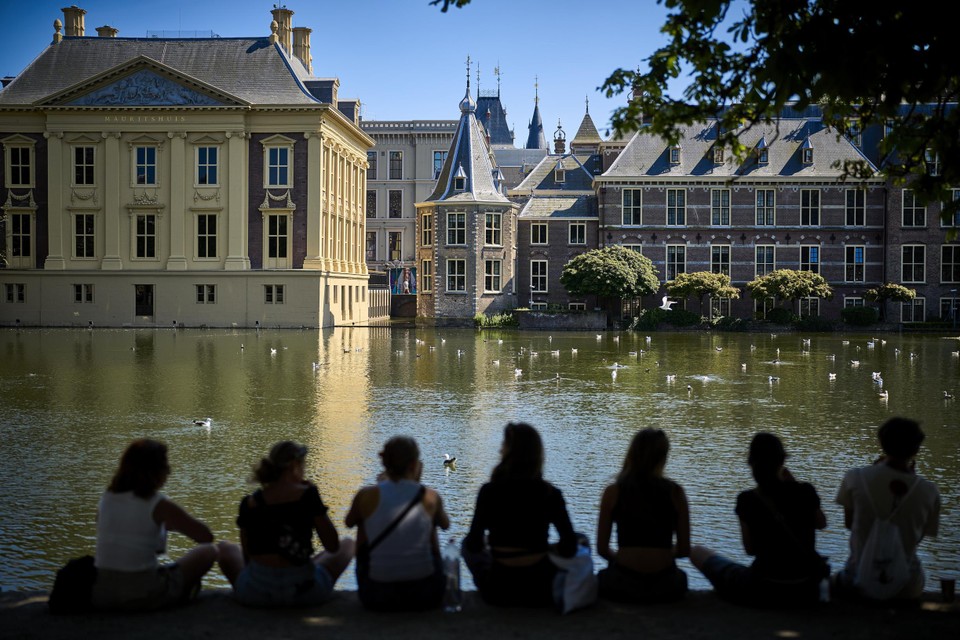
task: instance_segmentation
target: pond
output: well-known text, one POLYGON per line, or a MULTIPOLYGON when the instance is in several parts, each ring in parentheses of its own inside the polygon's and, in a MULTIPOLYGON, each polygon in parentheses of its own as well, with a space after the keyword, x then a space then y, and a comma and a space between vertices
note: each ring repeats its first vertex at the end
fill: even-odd
MULTIPOLYGON (((960 397, 960 341, 948 336, 731 333, 556 333, 384 327, 294 331, 136 330, 11 330, 0 332, 0 454, 6 469, 0 487, 0 587, 5 590, 49 589, 56 569, 68 558, 93 551, 95 507, 124 447, 132 438, 150 436, 168 443, 173 474, 163 491, 205 522, 223 539, 237 540, 235 516, 253 466, 275 441, 293 438, 309 446, 308 467, 342 535, 344 515, 357 488, 373 480, 379 470, 378 450, 391 434, 415 435, 425 463, 424 481, 439 490, 453 521, 449 536, 461 539, 468 530, 476 494, 497 460, 503 426, 510 420, 528 421, 540 430, 546 445, 546 477, 563 490, 574 526, 594 539, 599 495, 619 469, 631 435, 644 426, 663 427, 672 442, 666 473, 685 487, 691 507, 693 539, 744 560, 734 508, 736 493, 753 485, 745 460, 748 441, 757 430, 773 431, 784 439, 793 475, 814 484, 822 499, 829 527, 818 535, 818 548, 838 567, 846 557, 847 533, 834 498, 845 469, 871 462, 879 452, 875 428, 891 415, 920 419, 928 436, 917 462, 918 471, 939 485, 944 505, 939 538, 923 541, 921 552, 931 590, 938 572, 960 570, 960 518, 957 510, 960 475, 960 400, 945 399, 944 390, 960 397), (441 464, 446 453, 459 458, 454 472, 441 464), (880 372, 888 398, 882 399, 872 372, 880 372), (210 428, 194 425, 194 419, 211 417, 210 428)), ((174 556, 189 546, 185 537, 173 534, 169 543, 174 556)), ((708 588, 706 581, 684 560, 693 588, 708 588)), ((225 587, 222 576, 214 570, 206 584, 225 587)), ((356 588, 351 568, 338 586, 356 588)))

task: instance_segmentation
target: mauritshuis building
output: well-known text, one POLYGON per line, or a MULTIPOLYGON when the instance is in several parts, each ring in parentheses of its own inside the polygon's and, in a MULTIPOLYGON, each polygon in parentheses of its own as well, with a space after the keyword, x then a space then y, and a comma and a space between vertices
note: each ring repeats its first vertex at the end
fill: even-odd
POLYGON ((4 154, 0 177, 5 266, 0 272, 0 324, 88 326, 319 326, 366 323, 371 303, 363 248, 367 152, 374 142, 358 127, 360 101, 340 99, 338 79, 314 76, 309 27, 292 27, 292 10, 274 8, 268 36, 243 38, 120 38, 115 28, 102 26, 95 37, 85 36, 85 10, 70 6, 55 23, 52 41, 34 61, 0 90, 0 145, 4 154))

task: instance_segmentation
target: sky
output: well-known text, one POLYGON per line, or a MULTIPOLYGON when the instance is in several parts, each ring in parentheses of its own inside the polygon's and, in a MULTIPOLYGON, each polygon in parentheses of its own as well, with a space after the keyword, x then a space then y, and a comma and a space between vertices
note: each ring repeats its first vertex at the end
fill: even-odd
MULTIPOLYGON (((551 141, 559 119, 570 141, 575 136, 589 99, 589 112, 602 135, 606 135, 612 110, 626 101, 626 94, 606 99, 598 89, 615 68, 637 69, 665 40, 659 30, 667 11, 654 0, 604 0, 595 5, 578 0, 473 0, 470 5, 443 13, 427 0, 286 0, 285 6, 294 12, 292 26, 309 26, 315 76, 340 78, 340 97, 360 99, 365 120, 457 119, 466 81, 466 59, 471 58, 471 90, 476 91, 478 65, 481 91, 496 89, 495 67, 500 69, 500 95, 518 147, 524 145, 534 105, 535 83, 547 141, 551 141)), ((167 0, 144 2, 137 0, 68 0, 86 10, 85 23, 86 35, 96 36, 95 28, 107 24, 119 29, 119 37, 145 37, 148 31, 210 31, 222 37, 269 36, 273 0, 167 0)), ((61 17, 66 0, 0 0, 0 23, 6 26, 0 46, 0 75, 18 75, 52 41, 54 20, 61 17)))

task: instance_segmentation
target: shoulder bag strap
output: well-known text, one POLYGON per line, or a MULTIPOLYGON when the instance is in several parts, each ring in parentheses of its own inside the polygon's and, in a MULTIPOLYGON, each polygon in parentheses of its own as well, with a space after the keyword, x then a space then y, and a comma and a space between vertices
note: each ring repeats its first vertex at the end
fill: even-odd
POLYGON ((422 501, 426 488, 422 484, 414 497, 397 517, 372 541, 366 545, 366 552, 369 553, 385 539, 399 524, 416 504, 422 501))

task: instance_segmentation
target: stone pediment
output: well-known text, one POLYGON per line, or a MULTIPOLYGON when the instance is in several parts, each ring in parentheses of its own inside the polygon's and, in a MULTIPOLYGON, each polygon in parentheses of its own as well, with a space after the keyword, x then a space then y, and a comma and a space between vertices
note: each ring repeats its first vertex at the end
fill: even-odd
POLYGON ((246 106, 244 101, 144 56, 140 57, 69 87, 38 102, 38 106, 87 107, 219 107, 246 106))

